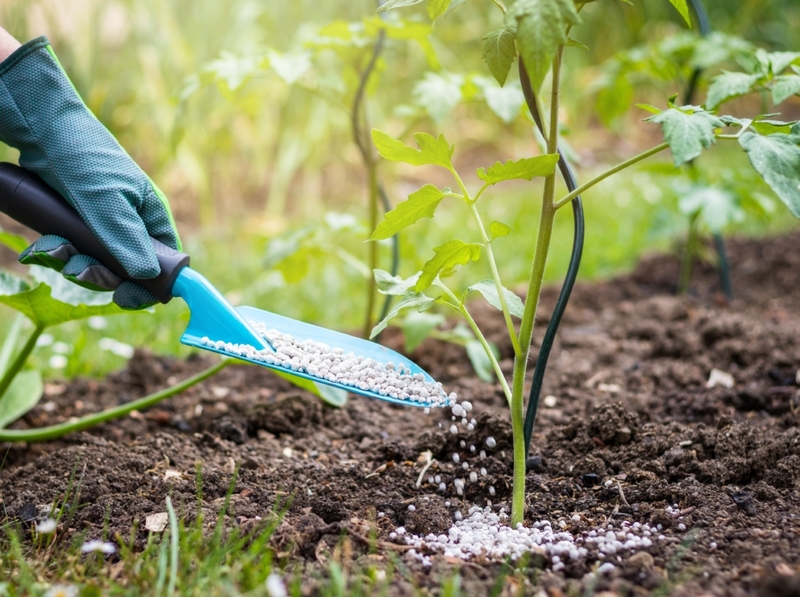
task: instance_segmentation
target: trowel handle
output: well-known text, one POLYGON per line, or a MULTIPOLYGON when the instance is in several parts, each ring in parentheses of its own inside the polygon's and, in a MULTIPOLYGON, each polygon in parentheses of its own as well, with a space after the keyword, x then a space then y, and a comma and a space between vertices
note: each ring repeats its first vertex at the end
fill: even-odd
POLYGON ((93 257, 121 278, 134 282, 152 292, 161 303, 168 303, 172 297, 171 290, 180 270, 189 264, 189 256, 174 250, 158 241, 151 238, 162 272, 155 278, 145 280, 132 278, 94 235, 78 213, 51 187, 34 174, 18 166, 8 163, 0 163, 0 211, 20 223, 43 235, 58 235, 70 241, 80 253, 93 257))

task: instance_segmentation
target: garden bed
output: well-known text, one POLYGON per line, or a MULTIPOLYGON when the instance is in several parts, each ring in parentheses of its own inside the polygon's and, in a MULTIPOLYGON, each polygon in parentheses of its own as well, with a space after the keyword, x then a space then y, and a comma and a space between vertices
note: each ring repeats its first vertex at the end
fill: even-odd
MULTIPOLYGON (((611 523, 616 530, 637 522, 659 529, 650 547, 609 555, 596 553, 555 567, 547 554, 528 559, 525 571, 501 580, 511 593, 534 594, 543 587, 552 595, 608 590, 621 594, 644 594, 657 589, 663 594, 784 595, 800 593, 800 234, 769 240, 730 243, 735 300, 727 304, 710 267, 698 267, 689 297, 672 296, 679 263, 669 256, 647 257, 633 273, 607 282, 577 284, 552 355, 533 443, 525 522, 547 521, 577 537, 611 523), (713 368, 732 376, 733 385, 706 386, 713 368)), ((234 367, 157 407, 91 431, 46 444, 1 446, 5 459, 0 475, 0 512, 13 519, 43 512, 66 494, 72 474, 81 477, 79 507, 67 532, 85 532, 88 539, 99 538, 104 526, 126 538, 139 518, 138 545, 146 542, 145 517, 162 511, 168 494, 186 520, 218 512, 237 466, 239 471, 226 524, 255 528, 285 504, 290 506, 271 541, 282 560, 301 567, 309 594, 333 557, 350 566, 398 561, 406 570, 388 578, 396 594, 410 594, 413 587, 436 587, 459 567, 465 594, 487 594, 509 567, 476 556, 466 565, 443 555, 432 555, 430 567, 411 554, 397 527, 420 536, 447 534, 457 510, 467 517, 471 505, 511 506, 511 432, 503 392, 475 377, 463 348, 428 339, 410 356, 450 390, 474 405, 475 429, 450 433, 450 411, 404 408, 356 397, 338 411, 255 366, 234 367), (458 496, 452 480, 468 476, 451 455, 458 452, 473 470, 487 469, 458 496), (197 500, 197 464, 201 466, 202 500, 197 500), (433 460, 417 488, 428 450, 433 460), (432 478, 437 475, 447 485, 443 492, 432 478)), ((48 384, 44 400, 16 426, 51 424, 125 402, 201 370, 210 360, 201 355, 182 361, 138 351, 126 369, 103 379, 48 384)), ((501 314, 476 304, 474 311, 489 339, 499 344, 507 374, 512 366, 501 314)), ((393 327, 383 340, 399 351, 403 340, 393 327)), ((557 291, 549 289, 541 313, 547 314, 557 291)), ((545 315, 538 320, 535 347, 544 331, 545 315)))

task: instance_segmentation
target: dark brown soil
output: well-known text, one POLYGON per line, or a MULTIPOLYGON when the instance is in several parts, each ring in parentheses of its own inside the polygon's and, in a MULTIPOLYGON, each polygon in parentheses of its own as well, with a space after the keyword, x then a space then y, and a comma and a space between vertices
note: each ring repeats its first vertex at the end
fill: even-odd
MULTIPOLYGON (((587 564, 571 564, 559 573, 533 570, 525 581, 507 579, 503 593, 534 595, 543 587, 550 596, 608 591, 621 595, 799 595, 800 584, 800 234, 769 240, 730 243, 736 299, 729 304, 719 294, 716 273, 700 266, 690 296, 672 296, 678 263, 666 256, 647 258, 633 274, 602 283, 578 284, 553 353, 543 395, 552 396, 540 413, 532 454, 538 456, 528 477, 527 521, 565 519, 572 531, 620 519, 662 525, 668 539, 627 559, 610 574, 591 581, 587 564), (734 387, 705 387, 715 367, 733 376, 734 387), (675 504, 681 512, 680 522, 665 510, 675 504)), ((411 356, 459 396, 474 403, 477 426, 470 434, 449 434, 450 412, 424 412, 354 397, 343 410, 332 409, 260 368, 236 367, 149 411, 57 442, 27 446, 1 446, 6 461, 0 474, 0 505, 11 519, 64 498, 71 474, 81 477, 80 504, 70 527, 98 535, 107 518, 113 531, 127 537, 135 520, 163 510, 168 493, 187 519, 219 511, 236 466, 240 468, 227 524, 244 525, 268 518, 290 498, 291 505, 272 542, 279 553, 312 571, 321 569, 344 534, 356 563, 368 556, 364 538, 376 530, 381 543, 372 563, 406 555, 388 545, 388 534, 399 524, 420 535, 449 529, 455 509, 477 504, 509 505, 511 485, 510 431, 501 391, 475 378, 462 348, 429 339, 411 356), (457 471, 450 454, 461 449, 459 439, 479 446, 489 434, 498 442, 483 463, 489 475, 466 487, 465 498, 441 492, 424 477, 419 489, 415 484, 423 466, 422 452, 431 450, 434 460, 429 473, 451 480, 457 471), (202 502, 196 499, 196 467, 202 467, 202 502)), ((124 370, 101 381, 77 379, 64 387, 48 386, 48 396, 19 426, 45 425, 125 402, 199 370, 212 361, 200 356, 180 361, 139 352, 124 370)), ((406 558, 409 573, 393 575, 392 594, 408 594, 424 588, 437 595, 439 581, 458 565, 438 557, 429 571, 406 558)), ((470 564, 461 568, 465 594, 488 594, 503 566, 470 564)), ((511 348, 503 338, 503 321, 490 307, 474 306, 475 315, 504 354, 502 365, 509 372, 511 348)), ((557 289, 547 290, 537 332, 537 344, 557 289)), ((400 350, 400 333, 390 329, 385 341, 400 350)))

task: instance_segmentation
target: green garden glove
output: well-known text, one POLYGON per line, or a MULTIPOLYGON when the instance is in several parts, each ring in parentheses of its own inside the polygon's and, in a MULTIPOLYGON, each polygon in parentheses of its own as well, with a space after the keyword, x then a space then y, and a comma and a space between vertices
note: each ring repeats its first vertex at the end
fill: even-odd
MULTIPOLYGON (((0 64, 0 141, 20 150, 19 165, 38 175, 62 195, 79 214, 95 235, 133 279, 149 279, 157 276, 161 270, 149 237, 155 238, 173 249, 181 250, 181 245, 167 199, 84 104, 61 67, 46 37, 39 37, 23 45, 0 64)), ((114 301, 123 308, 139 309, 159 302, 151 293, 133 282, 124 281, 90 257, 80 254, 65 238, 50 235, 41 238, 19 256, 22 263, 43 265, 60 271, 71 281, 95 290, 115 290, 114 301)))

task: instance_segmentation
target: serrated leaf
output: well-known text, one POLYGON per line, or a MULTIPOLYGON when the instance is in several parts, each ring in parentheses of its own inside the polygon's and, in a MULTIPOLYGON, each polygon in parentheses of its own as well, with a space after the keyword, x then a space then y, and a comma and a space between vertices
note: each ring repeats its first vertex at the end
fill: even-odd
POLYGON ((405 351, 410 353, 429 336, 434 329, 446 321, 446 318, 441 314, 422 312, 412 312, 405 317, 401 327, 403 332, 405 351))
POLYGON ((507 27, 516 29, 517 44, 534 89, 538 90, 550 68, 559 46, 567 43, 566 28, 580 22, 573 0, 517 0, 506 13, 506 23, 507 27))
POLYGON ((506 236, 512 232, 512 228, 504 223, 497 221, 492 221, 489 228, 490 234, 490 240, 506 236))
POLYGON ((479 259, 482 245, 475 243, 466 243, 456 239, 434 248, 435 256, 424 264, 421 275, 414 288, 417 293, 428 289, 440 273, 450 274, 457 268, 470 262, 479 259))
POLYGON ((434 122, 439 123, 447 117, 455 106, 463 99, 462 88, 464 80, 461 75, 446 73, 435 73, 427 72, 423 78, 415 84, 412 93, 415 103, 425 110, 434 122))
POLYGON ((715 142, 714 129, 724 126, 724 122, 712 113, 687 107, 694 110, 689 113, 677 108, 672 108, 646 119, 649 122, 660 124, 662 129, 665 141, 669 143, 675 165, 679 166, 699 156, 704 148, 708 148, 715 142))
POLYGON ((8 232, 0 228, 0 245, 3 245, 15 252, 20 253, 26 249, 30 243, 25 237, 8 232))
MULTIPOLYGON (((494 370, 491 361, 485 351, 480 341, 476 340, 469 340, 465 346, 467 355, 474 370, 477 376, 486 383, 494 383, 496 380, 494 370)), ((496 347, 490 345, 494 352, 497 353, 496 347)))
POLYGON ((396 296, 408 294, 415 285, 421 274, 421 271, 406 279, 404 279, 399 276, 393 276, 388 272, 376 268, 373 272, 374 278, 379 291, 383 294, 396 296))
MULTIPOLYGON (((502 311, 502 306, 496 285, 493 280, 484 280, 473 285, 467 288, 467 293, 475 291, 480 293, 486 300, 491 305, 497 309, 502 311)), ((524 311, 524 305, 521 299, 513 292, 503 287, 504 297, 510 313, 512 315, 521 319, 524 311)))
POLYGON ((393 209, 385 214, 384 220, 379 223, 369 240, 376 241, 389 238, 401 230, 413 224, 423 217, 432 218, 439 204, 446 194, 433 185, 427 184, 417 191, 411 194, 406 201, 401 202, 393 209))
POLYGON ((372 136, 373 141, 380 155, 391 161, 408 163, 412 165, 437 165, 448 169, 452 168, 451 158, 454 150, 454 146, 449 145, 442 134, 437 139, 427 133, 415 133, 414 137, 419 148, 418 150, 406 145, 400 141, 393 138, 386 133, 377 129, 372 129, 372 136))
POLYGON ((739 142, 746 152, 751 163, 756 170, 795 216, 800 218, 800 146, 800 134, 796 134, 800 128, 796 124, 793 128, 793 134, 775 134, 764 136, 747 131, 739 138, 739 142))
POLYGON ((670 3, 673 5, 683 18, 689 27, 692 28, 692 24, 688 6, 687 4, 687 0, 670 0, 670 3))
POLYGON ((783 75, 775 77, 773 82, 771 91, 774 105, 780 104, 791 96, 800 94, 800 75, 783 75))
POLYGON ((420 293, 412 293, 406 295, 399 301, 395 303, 385 318, 374 327, 370 335, 370 340, 376 336, 387 327, 390 321, 401 313, 413 308, 419 311, 425 311, 434 305, 437 300, 420 293))
POLYGON ((4 428, 30 411, 39 401, 43 393, 43 384, 40 372, 35 370, 24 370, 17 374, 5 392, 0 398, 0 429, 4 428))
POLYGON ((796 52, 772 52, 767 55, 770 67, 770 69, 774 75, 778 75, 791 65, 800 60, 800 53, 796 52))
POLYGON ((348 398, 348 393, 344 390, 321 383, 315 382, 309 379, 292 375, 286 372, 276 370, 272 369, 271 372, 280 377, 288 381, 297 387, 306 390, 322 399, 326 403, 334 407, 339 408, 343 407, 347 402, 348 398))
POLYGON ((501 87, 505 84, 507 77, 516 55, 516 48, 514 43, 516 36, 515 32, 506 28, 502 28, 489 33, 482 38, 482 53, 483 59, 492 74, 501 87))
POLYGON ((727 126, 732 127, 742 127, 750 124, 752 121, 748 119, 741 119, 728 115, 719 115, 720 120, 727 126))
POLYGON ((751 124, 750 128, 762 135, 769 135, 777 133, 790 134, 793 125, 795 125, 797 121, 787 122, 771 120, 757 120, 751 124))
POLYGON ((751 74, 736 72, 730 72, 724 71, 722 74, 712 78, 706 102, 706 106, 710 110, 729 100, 751 92, 755 84, 760 80, 761 76, 757 74, 751 74))
POLYGON ((447 12, 450 4, 451 0, 428 0, 427 10, 431 20, 435 20, 447 12))
POLYGON ((726 190, 715 187, 699 187, 681 196, 678 205, 679 211, 685 215, 689 216, 697 214, 702 222, 714 233, 722 232, 728 225, 741 221, 744 217, 744 213, 736 196, 726 190))
POLYGON ((489 184, 493 185, 506 180, 519 179, 530 180, 536 176, 541 176, 545 177, 551 175, 554 171, 559 158, 558 154, 549 154, 530 158, 524 158, 514 161, 510 160, 504 163, 497 162, 486 170, 482 168, 477 169, 477 176, 489 184))
POLYGON ((37 326, 48 327, 97 315, 110 315, 127 313, 111 302, 111 293, 102 293, 89 291, 69 282, 56 272, 45 268, 31 267, 31 271, 35 277, 48 282, 31 286, 21 279, 0 271, 0 302, 18 311, 30 319, 37 326))
POLYGON ((424 0, 388 0, 380 6, 377 10, 379 12, 385 12, 393 9, 405 7, 420 4, 424 0))

